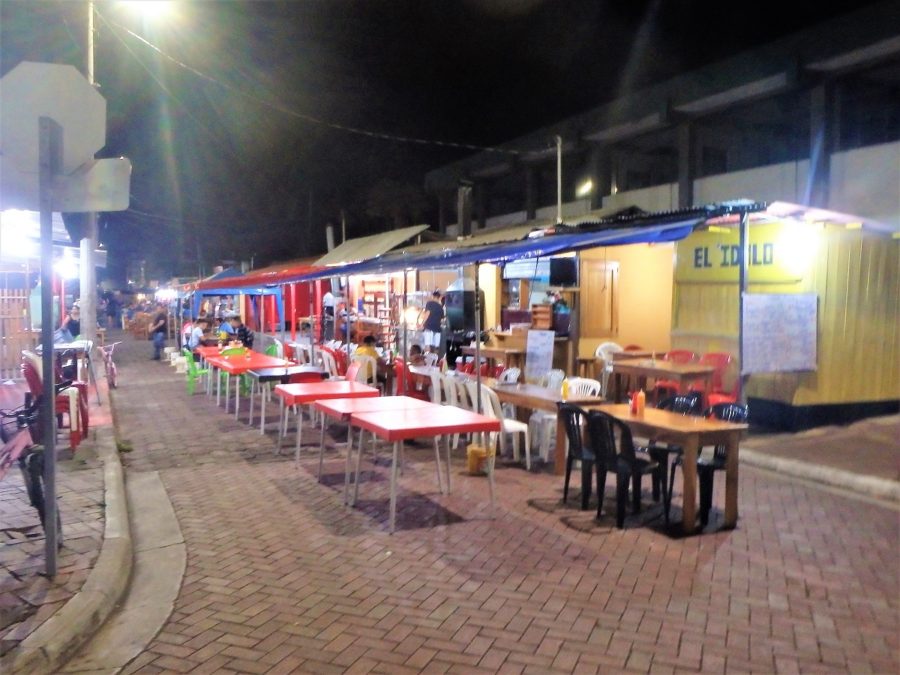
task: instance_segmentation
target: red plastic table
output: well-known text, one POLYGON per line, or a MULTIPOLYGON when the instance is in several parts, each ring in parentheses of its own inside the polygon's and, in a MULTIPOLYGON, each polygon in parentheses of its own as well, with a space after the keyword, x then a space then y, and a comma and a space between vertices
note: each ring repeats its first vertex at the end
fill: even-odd
MULTIPOLYGON (((404 440, 422 437, 443 437, 446 454, 446 469, 447 491, 450 492, 450 454, 449 437, 455 434, 499 432, 501 428, 499 420, 474 413, 457 407, 431 404, 426 407, 384 412, 366 412, 351 415, 351 424, 371 432, 380 438, 393 443, 393 452, 390 485, 390 515, 389 532, 394 533, 396 512, 396 487, 398 471, 398 461, 404 440)), ((494 497, 493 458, 488 461, 489 490, 492 510, 494 497)))
POLYGON ((299 462, 301 442, 302 417, 300 413, 299 406, 315 403, 320 400, 333 399, 378 397, 380 392, 377 388, 353 381, 325 381, 312 383, 278 384, 274 390, 274 394, 280 399, 281 413, 279 428, 279 438, 275 451, 280 452, 283 438, 286 434, 287 420, 285 412, 287 406, 294 410, 297 418, 297 427, 295 457, 295 461, 299 462))
MULTIPOLYGON (((226 356, 219 355, 206 357, 207 364, 211 367, 224 371, 226 375, 225 400, 225 409, 227 414, 229 403, 229 388, 232 375, 240 375, 251 370, 257 370, 265 368, 282 367, 294 364, 289 361, 281 358, 269 356, 252 350, 247 350, 242 354, 238 354, 226 356)), ((240 390, 239 383, 239 378, 235 378, 235 420, 238 416, 240 390)), ((217 388, 217 404, 219 398, 217 388)))
MULTIPOLYGON (((350 423, 352 414, 367 412, 378 412, 393 411, 405 409, 420 409, 434 404, 422 400, 405 396, 381 396, 373 398, 351 398, 324 400, 316 401, 315 408, 325 415, 332 418, 350 423)), ((345 467, 344 502, 347 503, 353 427, 351 423, 348 429, 347 446, 347 453, 345 467)), ((320 445, 318 476, 321 481, 324 450, 324 426, 323 424, 320 445)), ((358 483, 360 457, 362 452, 362 430, 360 430, 359 446, 361 451, 357 454, 356 473, 358 483)), ((440 470, 438 457, 438 482, 440 488, 440 470)), ((355 489, 354 500, 356 496, 355 489)))

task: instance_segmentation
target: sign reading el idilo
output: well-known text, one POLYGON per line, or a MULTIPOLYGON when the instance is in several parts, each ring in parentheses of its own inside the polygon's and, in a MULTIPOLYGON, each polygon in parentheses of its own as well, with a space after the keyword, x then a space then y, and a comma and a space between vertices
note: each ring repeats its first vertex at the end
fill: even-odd
MULTIPOLYGON (((808 275, 817 250, 819 226, 806 223, 777 222, 751 225, 749 235, 748 275, 750 283, 792 283, 803 279, 808 275)), ((742 262, 739 229, 735 227, 722 232, 695 232, 677 244, 677 252, 675 276, 677 282, 713 283, 737 283, 742 262)))
POLYGON ((0 80, 0 209, 17 208, 31 210, 39 210, 39 118, 48 117, 59 123, 63 130, 60 171, 53 179, 53 210, 70 212, 85 211, 107 211, 127 209, 131 166, 127 158, 94 160, 94 154, 105 146, 106 120, 106 101, 73 66, 22 61, 0 80))

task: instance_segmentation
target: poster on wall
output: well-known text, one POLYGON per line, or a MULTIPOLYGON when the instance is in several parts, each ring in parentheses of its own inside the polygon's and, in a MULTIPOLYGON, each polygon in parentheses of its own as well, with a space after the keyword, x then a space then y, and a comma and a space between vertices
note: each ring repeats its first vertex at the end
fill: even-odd
POLYGON ((526 347, 526 355, 525 378, 526 382, 533 382, 538 380, 552 369, 554 346, 555 332, 544 330, 529 330, 527 334, 526 347))
POLYGON ((817 354, 817 295, 812 293, 802 294, 769 294, 743 293, 743 353, 742 374, 805 371, 816 370, 817 354))

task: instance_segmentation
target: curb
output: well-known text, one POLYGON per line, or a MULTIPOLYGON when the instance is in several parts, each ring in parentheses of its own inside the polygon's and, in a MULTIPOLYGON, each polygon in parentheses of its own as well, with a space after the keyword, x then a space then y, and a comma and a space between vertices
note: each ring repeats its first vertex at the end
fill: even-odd
POLYGON ((786 459, 747 449, 740 449, 740 462, 756 467, 859 493, 877 499, 900 504, 900 484, 896 481, 853 473, 798 460, 786 459))
MULTIPOLYGON (((57 672, 102 625, 124 595, 131 575, 133 560, 132 543, 124 485, 124 474, 115 444, 114 428, 98 428, 97 433, 97 451, 104 467, 105 523, 104 536, 99 555, 81 590, 36 630, 0 660, 0 672, 44 674, 57 672)), ((109 403, 112 409, 112 396, 109 403)))

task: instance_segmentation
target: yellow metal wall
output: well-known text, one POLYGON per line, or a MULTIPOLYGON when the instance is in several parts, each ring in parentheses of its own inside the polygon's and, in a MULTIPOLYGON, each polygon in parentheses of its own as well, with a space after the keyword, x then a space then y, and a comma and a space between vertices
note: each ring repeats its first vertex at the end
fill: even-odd
MULTIPOLYGON (((817 372, 751 376, 747 389, 747 395, 801 405, 892 400, 900 397, 900 242, 858 230, 810 225, 802 238, 796 240, 796 250, 805 267, 795 282, 750 284, 749 292, 782 293, 814 292, 819 297, 818 316, 817 372)), ((727 351, 737 356, 738 288, 736 283, 697 283, 676 281, 673 304, 672 347, 706 351, 727 351)), ((676 255, 693 255, 706 233, 693 235, 677 245, 676 255)))

